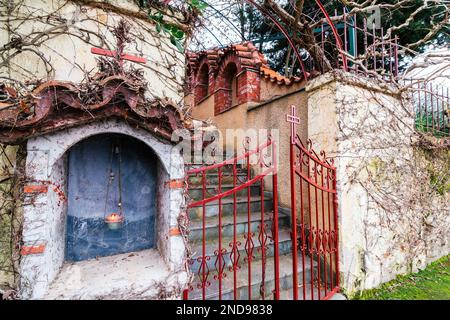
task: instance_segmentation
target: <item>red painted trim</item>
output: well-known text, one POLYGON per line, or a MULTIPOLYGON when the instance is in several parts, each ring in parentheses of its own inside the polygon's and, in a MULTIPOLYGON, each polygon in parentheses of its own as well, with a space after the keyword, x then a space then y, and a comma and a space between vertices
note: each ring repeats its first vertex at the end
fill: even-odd
POLYGON ((336 43, 340 52, 341 58, 342 58, 343 66, 344 71, 348 71, 347 64, 347 58, 345 54, 343 52, 345 51, 342 45, 342 41, 337 31, 335 26, 326 10, 322 4, 320 0, 315 0, 315 1, 325 16, 328 23, 331 28, 336 40, 336 43))
POLYGON ((22 246, 20 251, 21 255, 25 255, 38 254, 44 253, 46 246, 45 244, 40 244, 42 245, 30 246, 22 246))
POLYGON ((25 186, 24 187, 24 193, 47 193, 48 191, 48 186, 44 185, 27 185, 25 186))
POLYGON ((330 291, 327 295, 322 298, 322 300, 327 300, 331 299, 334 295, 335 294, 339 292, 340 290, 340 288, 339 287, 335 287, 332 291, 330 291))

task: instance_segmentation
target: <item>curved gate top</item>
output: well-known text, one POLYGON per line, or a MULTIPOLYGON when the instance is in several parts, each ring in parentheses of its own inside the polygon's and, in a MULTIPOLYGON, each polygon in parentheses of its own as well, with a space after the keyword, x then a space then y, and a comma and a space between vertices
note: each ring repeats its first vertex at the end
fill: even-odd
POLYGON ((318 155, 312 148, 312 143, 309 139, 306 147, 296 133, 295 126, 301 121, 296 115, 296 107, 291 105, 291 114, 286 115, 286 119, 291 125, 290 153, 291 205, 292 231, 293 238, 298 240, 293 242, 293 270, 300 268, 305 271, 308 263, 310 267, 310 275, 303 271, 301 279, 298 279, 297 273, 293 271, 293 287, 300 290, 293 290, 293 297, 296 301, 300 295, 302 299, 328 299, 339 290, 339 271, 338 228, 336 178, 336 169, 332 159, 328 160, 323 151, 318 155))

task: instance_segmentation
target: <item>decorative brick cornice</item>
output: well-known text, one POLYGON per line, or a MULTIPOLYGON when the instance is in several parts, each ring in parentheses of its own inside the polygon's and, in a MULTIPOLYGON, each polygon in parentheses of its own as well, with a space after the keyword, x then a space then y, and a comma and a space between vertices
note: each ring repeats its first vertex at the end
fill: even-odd
POLYGON ((170 228, 169 232, 169 236, 176 236, 181 235, 181 231, 180 231, 179 227, 173 227, 171 228, 170 228))
POLYGON ((203 99, 214 91, 215 99, 214 109, 216 114, 223 112, 231 107, 231 92, 229 96, 221 89, 229 89, 229 75, 230 65, 234 65, 236 70, 237 89, 236 93, 238 104, 249 102, 260 102, 261 81, 267 81, 278 85, 289 86, 302 81, 302 78, 296 77, 287 78, 271 69, 264 55, 258 51, 256 47, 250 42, 245 42, 241 44, 234 44, 227 47, 214 50, 203 51, 198 53, 188 53, 189 72, 195 72, 195 76, 189 76, 190 81, 194 81, 191 85, 195 90, 195 94, 194 101, 196 106, 206 99, 203 99), (208 90, 206 90, 206 78, 204 74, 200 74, 206 63, 209 69, 208 90), (198 85, 200 82, 203 86, 198 85))

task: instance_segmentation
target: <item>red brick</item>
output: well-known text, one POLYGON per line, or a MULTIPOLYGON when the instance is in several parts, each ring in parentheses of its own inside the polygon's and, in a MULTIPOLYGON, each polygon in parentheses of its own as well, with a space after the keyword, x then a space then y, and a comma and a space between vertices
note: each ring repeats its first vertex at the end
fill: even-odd
POLYGON ((48 191, 48 186, 44 185, 27 185, 25 186, 24 187, 24 193, 47 193, 48 191))
POLYGON ((178 227, 174 227, 169 230, 169 235, 172 236, 176 236, 181 235, 181 232, 178 227))

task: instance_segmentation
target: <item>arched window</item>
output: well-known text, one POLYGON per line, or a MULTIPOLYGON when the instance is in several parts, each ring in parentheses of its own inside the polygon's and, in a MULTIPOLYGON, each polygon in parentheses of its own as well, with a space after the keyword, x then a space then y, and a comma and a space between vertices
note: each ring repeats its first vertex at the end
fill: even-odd
POLYGON ((226 90, 225 97, 226 95, 225 103, 223 107, 223 111, 230 108, 238 103, 238 98, 237 100, 238 95, 237 72, 237 66, 233 63, 229 63, 226 67, 223 72, 224 80, 224 89, 226 90))
POLYGON ((203 100, 204 98, 208 96, 209 92, 208 88, 209 86, 209 69, 207 64, 204 64, 199 71, 197 77, 197 79, 195 87, 195 103, 197 104, 203 100))

